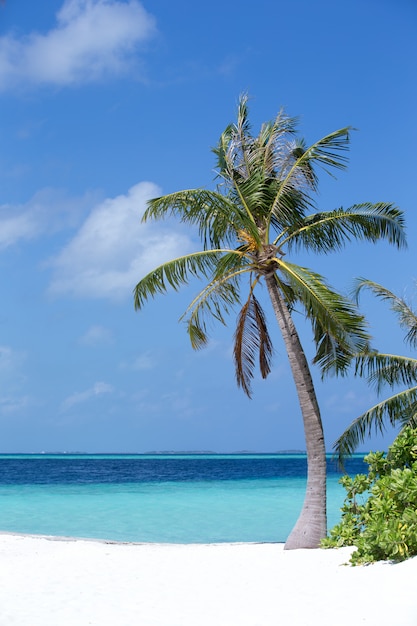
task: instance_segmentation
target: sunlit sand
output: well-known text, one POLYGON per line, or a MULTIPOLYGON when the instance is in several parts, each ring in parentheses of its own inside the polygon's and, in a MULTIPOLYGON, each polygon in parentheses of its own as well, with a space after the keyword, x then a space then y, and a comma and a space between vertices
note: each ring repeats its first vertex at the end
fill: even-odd
POLYGON ((283 551, 283 544, 214 544, 210 545, 138 544, 123 544, 5 534, 0 534, 0 624, 23 626, 116 626, 229 626, 326 625, 351 626, 355 624, 417 626, 417 597, 414 590, 417 577, 417 558, 399 564, 379 563, 370 566, 352 567, 344 565, 349 559, 351 549, 283 551))

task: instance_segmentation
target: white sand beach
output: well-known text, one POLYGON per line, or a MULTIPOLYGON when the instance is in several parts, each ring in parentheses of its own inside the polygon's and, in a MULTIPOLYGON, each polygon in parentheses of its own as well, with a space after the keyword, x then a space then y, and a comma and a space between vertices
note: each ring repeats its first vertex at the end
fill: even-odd
POLYGON ((349 626, 361 624, 376 626, 417 626, 417 558, 398 564, 383 563, 357 567, 343 566, 349 559, 350 549, 283 551, 283 544, 226 544, 202 545, 125 544, 5 534, 0 534, 0 626, 210 626, 293 626, 328 625, 349 626))

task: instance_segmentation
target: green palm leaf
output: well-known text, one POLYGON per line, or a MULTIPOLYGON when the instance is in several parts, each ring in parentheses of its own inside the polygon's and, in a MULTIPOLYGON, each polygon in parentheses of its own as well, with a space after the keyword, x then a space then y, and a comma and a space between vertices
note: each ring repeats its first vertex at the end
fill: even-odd
POLYGON ((285 277, 287 285, 291 285, 291 292, 303 309, 306 317, 312 324, 314 340, 316 347, 316 354, 313 361, 319 365, 323 374, 332 372, 341 374, 345 373, 355 354, 363 351, 367 348, 369 339, 364 318, 358 313, 355 304, 330 288, 322 276, 306 268, 280 260, 279 265, 279 270, 285 277))
POLYGON ((375 242, 381 239, 385 239, 399 248, 407 246, 404 231, 404 220, 402 212, 392 204, 386 203, 365 203, 352 206, 348 209, 339 209, 332 211, 310 215, 306 217, 300 226, 294 224, 276 240, 281 245, 287 244, 289 250, 297 249, 301 247, 316 252, 327 252, 340 249, 353 239, 375 242))
POLYGON ((226 258, 229 259, 228 270, 220 273, 217 268, 215 276, 197 296, 192 301, 185 312, 180 319, 185 319, 192 346, 195 349, 199 349, 205 346, 208 340, 207 331, 207 319, 211 322, 215 320, 225 325, 225 318, 231 311, 235 304, 239 304, 239 286, 238 279, 241 274, 248 271, 247 266, 243 263, 238 264, 233 257, 234 256, 241 260, 241 255, 226 254, 220 261, 226 267, 226 258))
POLYGON ((372 281, 363 278, 358 280, 355 292, 357 298, 362 288, 367 288, 374 292, 375 295, 381 299, 389 302, 391 308, 397 315, 401 327, 407 330, 405 341, 410 345, 417 348, 417 315, 407 303, 389 290, 378 284, 372 281))
MULTIPOLYGON (((336 442, 335 447, 336 454, 340 459, 352 453, 360 442, 375 429, 376 432, 384 432, 386 420, 392 425, 417 425, 417 359, 367 350, 356 357, 355 373, 367 378, 369 384, 373 385, 379 393, 384 385, 388 385, 392 388, 402 384, 409 388, 380 402, 355 420, 336 442)), ((383 300, 388 301, 400 320, 400 325, 408 330, 406 339, 415 346, 415 335, 417 328, 417 319, 415 314, 402 299, 395 296, 392 292, 378 284, 366 279, 359 279, 355 290, 357 299, 362 288, 368 288, 383 300)))
POLYGON ((350 142, 350 131, 354 129, 349 126, 337 130, 329 134, 307 148, 305 148, 303 143, 299 144, 303 149, 303 153, 298 159, 296 163, 297 167, 304 167, 307 162, 310 165, 318 164, 330 174, 329 168, 333 168, 342 170, 346 169, 348 160, 345 153, 348 151, 350 142))
POLYGON ((211 322, 215 320, 225 325, 225 316, 228 315, 235 304, 239 303, 239 292, 234 281, 217 280, 210 283, 200 292, 187 309, 185 313, 181 316, 180 320, 184 319, 189 314, 188 318, 186 319, 187 329, 193 349, 200 349, 206 346, 208 342, 207 319, 211 322))
POLYGON ((366 377, 369 383, 376 386, 378 394, 385 384, 392 386, 401 384, 410 386, 417 382, 417 360, 409 357, 387 354, 375 353, 360 355, 356 358, 355 373, 362 377, 366 377))
POLYGON ((316 191, 317 181, 313 166, 317 163, 329 171, 329 168, 345 169, 347 162, 345 154, 349 145, 349 133, 350 127, 345 127, 326 136, 306 149, 304 141, 296 142, 282 160, 282 164, 278 176, 282 183, 271 207, 271 213, 279 214, 284 200, 291 190, 296 189, 300 191, 304 189, 316 191))
POLYGON ((252 230, 256 232, 251 221, 240 205, 218 192, 201 189, 192 189, 178 192, 150 200, 143 217, 143 222, 152 219, 160 219, 172 216, 177 217, 183 222, 198 226, 199 234, 206 248, 210 246, 216 248, 235 242, 238 231, 244 229, 252 230))
POLYGON ((136 310, 141 309, 147 300, 154 297, 158 294, 165 294, 170 286, 176 291, 183 285, 188 284, 191 278, 203 276, 207 277, 215 273, 218 261, 223 251, 221 250, 210 250, 197 252, 186 255, 165 263, 156 268, 145 276, 134 288, 134 305, 136 310))
POLYGON ((294 135, 298 118, 290 117, 284 113, 282 108, 273 122, 263 124, 256 140, 256 146, 262 165, 262 170, 267 178, 276 178, 277 173, 282 167, 283 157, 285 153, 284 146, 288 144, 290 138, 294 135))
POLYGON ((403 391, 377 404, 357 418, 352 423, 337 440, 334 445, 335 455, 341 464, 346 456, 350 456, 365 439, 373 433, 385 433, 387 420, 393 426, 417 425, 417 386, 403 391))
POLYGON ((276 177, 277 170, 282 159, 283 148, 295 130, 296 118, 291 118, 281 109, 274 121, 263 124, 257 137, 251 135, 251 129, 248 117, 248 96, 244 93, 240 99, 238 108, 237 123, 229 125, 221 136, 219 143, 213 150, 218 159, 217 166, 219 176, 227 180, 233 180, 237 174, 242 181, 252 177, 255 172, 262 173, 264 177, 276 177))

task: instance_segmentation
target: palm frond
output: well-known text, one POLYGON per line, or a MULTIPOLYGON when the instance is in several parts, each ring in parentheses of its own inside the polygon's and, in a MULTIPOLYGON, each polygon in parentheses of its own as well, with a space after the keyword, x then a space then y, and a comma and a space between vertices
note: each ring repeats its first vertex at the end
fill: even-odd
MULTIPOLYGON (((297 231, 303 227, 307 212, 313 210, 314 204, 309 194, 304 192, 302 188, 297 188, 287 185, 285 191, 280 194, 280 202, 278 207, 274 204, 274 211, 270 209, 275 201, 275 197, 269 205, 269 221, 272 227, 278 234, 274 241, 275 245, 279 242, 280 246, 287 243, 288 237, 293 231, 297 231)), ((282 183, 275 186, 276 190, 282 183)))
POLYGON ((287 157, 289 143, 288 138, 294 133, 296 120, 288 116, 281 110, 274 121, 263 124, 257 137, 251 136, 247 113, 247 96, 243 96, 239 104, 237 124, 228 126, 214 151, 217 156, 217 164, 227 196, 236 200, 246 209, 247 214, 253 218, 255 222, 259 225, 259 218, 269 217, 270 209, 276 195, 282 163, 287 157))
POLYGON ((305 217, 301 224, 294 224, 282 236, 277 239, 281 245, 287 244, 289 249, 302 247, 313 252, 327 252, 340 249, 353 239, 375 242, 381 239, 385 239, 399 248, 406 246, 404 213, 391 203, 364 203, 355 205, 347 209, 341 208, 333 211, 316 213, 305 217))
POLYGON ((247 245, 244 243, 243 245, 233 250, 224 250, 222 255, 218 260, 214 274, 214 278, 219 280, 223 278, 229 279, 227 278, 242 270, 247 272, 250 262, 246 254, 247 245))
POLYGON ((327 135, 309 147, 305 149, 296 162, 297 168, 304 167, 307 162, 311 166, 317 163, 331 175, 330 168, 342 170, 347 168, 348 159, 345 155, 349 148, 350 140, 350 131, 353 130, 352 127, 348 126, 335 131, 327 135))
POLYGON ((358 298, 360 291, 364 288, 370 289, 379 298, 386 301, 390 304, 390 308, 397 314, 400 326, 408 331, 404 340, 413 347, 417 347, 417 314, 405 301, 405 300, 397 296, 386 288, 372 281, 362 278, 358 279, 355 291, 356 298, 358 298))
POLYGON ((263 311, 258 301, 251 290, 249 297, 239 314, 235 333, 234 344, 234 353, 236 377, 238 385, 242 388, 249 397, 251 397, 251 382, 253 378, 256 362, 256 357, 258 354, 260 371, 263 378, 267 377, 271 369, 271 362, 273 350, 272 345, 263 311))
POLYGON ((287 145, 285 151, 281 156, 281 162, 276 177, 279 181, 274 199, 270 205, 270 222, 275 227, 292 228, 301 226, 301 222, 305 217, 307 211, 314 207, 314 203, 311 194, 317 190, 317 176, 315 170, 315 165, 327 166, 325 168, 345 169, 347 160, 344 154, 349 144, 349 126, 328 135, 308 148, 303 140, 294 140, 291 145, 287 145))
POLYGON ((216 155, 216 178, 223 180, 227 179, 227 174, 229 167, 228 151, 232 135, 233 135, 233 125, 229 124, 223 132, 220 137, 218 142, 216 146, 212 148, 212 152, 216 155))
POLYGON ((232 182, 233 187, 231 188, 229 197, 237 202, 243 207, 248 217, 247 222, 246 230, 251 233, 252 238, 260 243, 261 242, 260 227, 265 221, 269 214, 270 203, 273 198, 273 190, 270 183, 262 178, 261 173, 256 172, 246 179, 239 179, 235 178, 232 182))
POLYGON ((293 172, 293 180, 299 180, 299 186, 304 186, 310 189, 317 190, 318 177, 314 169, 314 162, 307 158, 304 158, 309 148, 306 142, 303 138, 296 138, 293 142, 291 148, 287 150, 287 154, 284 161, 282 163, 282 175, 285 173, 295 165, 297 165, 293 172))
POLYGON ((225 181, 227 186, 237 174, 244 179, 249 175, 248 166, 248 158, 253 140, 251 133, 251 128, 248 116, 248 109, 247 104, 248 98, 248 94, 242 94, 239 99, 237 115, 237 123, 229 124, 222 134, 216 147, 212 149, 217 158, 217 176, 225 181))
POLYGON ((218 159, 217 166, 219 176, 232 180, 237 173, 243 179, 251 177, 255 171, 262 171, 265 177, 275 177, 283 159, 283 155, 288 151, 287 145, 288 139, 295 131, 297 118, 287 116, 282 108, 274 120, 264 123, 261 127, 258 136, 254 137, 251 133, 251 128, 248 115, 248 94, 242 94, 238 102, 237 120, 236 124, 229 124, 221 136, 218 145, 213 150, 218 159))
POLYGON ((253 142, 253 139, 251 135, 251 127, 248 116, 248 105, 247 107, 248 98, 248 94, 243 94, 240 98, 238 108, 237 122, 231 143, 229 146, 229 154, 235 154, 234 162, 230 163, 234 171, 240 166, 242 173, 246 171, 246 175, 250 174, 247 170, 248 166, 247 157, 250 152, 250 147, 253 142), (237 163, 238 158, 240 162, 237 163))
POLYGON ((346 457, 351 455, 357 448, 359 444, 364 442, 365 438, 373 433, 384 433, 386 428, 387 421, 393 426, 399 425, 403 427, 408 424, 414 424, 417 419, 417 387, 413 387, 397 394, 377 404, 354 420, 339 438, 335 442, 333 448, 336 456, 341 464, 346 457))
POLYGON ((136 310, 141 309, 147 300, 154 297, 158 294, 165 294, 170 286, 176 291, 183 285, 187 285, 192 277, 211 276, 216 270, 218 261, 224 251, 222 250, 210 250, 192 253, 167 262, 159 266, 145 276, 134 288, 134 305, 136 310))
POLYGON ((369 336, 366 329, 366 324, 363 316, 359 314, 354 303, 331 289, 322 276, 306 268, 281 260, 279 262, 279 272, 284 275, 286 283, 290 285, 295 298, 302 307, 312 326, 316 352, 313 362, 319 365, 323 375, 333 372, 339 374, 345 374, 355 354, 366 351, 368 347, 369 336))
POLYGON ((366 378, 370 384, 375 386, 378 394, 384 385, 392 386, 401 384, 409 386, 417 383, 417 359, 408 357, 389 354, 384 354, 376 352, 366 354, 358 355, 356 359, 355 374, 366 378))
POLYGON ((220 259, 212 279, 192 301, 179 320, 185 320, 192 347, 196 349, 203 348, 208 342, 207 323, 217 321, 225 325, 225 318, 234 306, 239 303, 239 295, 238 280, 241 274, 250 271, 250 269, 240 254, 227 253, 220 259))
POLYGON ((235 283, 231 281, 216 280, 208 284, 197 296, 179 320, 183 320, 190 311, 192 312, 186 320, 187 330, 193 349, 198 350, 206 346, 208 342, 207 319, 212 323, 216 320, 224 325, 226 324, 225 318, 230 312, 233 306, 239 302, 239 292, 235 283))
POLYGON ((282 182, 281 187, 275 199, 272 209, 275 213, 279 213, 279 209, 281 204, 281 198, 287 193, 289 189, 298 188, 305 186, 314 190, 316 189, 316 178, 313 172, 314 165, 318 164, 326 169, 330 173, 329 168, 338 169, 345 169, 347 164, 347 159, 344 153, 348 150, 349 144, 349 133, 350 127, 346 127, 329 134, 307 148, 303 141, 299 141, 294 144, 291 150, 287 150, 287 158, 283 160, 281 169, 279 173, 279 177, 282 182))
MULTIPOLYGON (((353 453, 356 448, 374 430, 383 434, 387 420, 393 427, 398 424, 403 427, 408 424, 417 425, 417 359, 409 357, 381 353, 368 350, 356 356, 355 374, 367 378, 368 383, 375 386, 378 393, 385 384, 394 387, 403 383, 408 388, 380 402, 357 418, 345 431, 335 443, 335 452, 342 464, 345 457, 353 453)), ((378 284, 365 279, 359 279, 356 288, 356 298, 364 287, 374 292, 378 297, 389 302, 393 310, 399 315, 402 325, 409 329, 415 327, 416 323, 415 315, 403 300, 395 296, 392 292, 378 284)))
POLYGON ((189 189, 150 200, 142 219, 145 223, 150 219, 161 219, 173 216, 179 218, 181 222, 196 225, 205 248, 210 246, 216 248, 235 242, 237 231, 246 228, 251 228, 251 224, 245 212, 240 205, 219 192, 202 189, 189 189))
POLYGON ((281 109, 274 121, 263 124, 255 144, 256 148, 255 159, 254 159, 258 166, 261 165, 265 178, 277 178, 277 174, 282 170, 282 163, 287 157, 289 141, 296 131, 297 118, 290 117, 281 109))

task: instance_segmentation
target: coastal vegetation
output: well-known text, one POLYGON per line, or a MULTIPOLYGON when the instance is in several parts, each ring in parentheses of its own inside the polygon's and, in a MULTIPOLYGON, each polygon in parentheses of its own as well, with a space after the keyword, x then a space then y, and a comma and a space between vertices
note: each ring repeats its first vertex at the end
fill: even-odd
POLYGON ((147 300, 172 288, 176 290, 198 276, 208 281, 183 314, 193 349, 203 348, 208 343, 208 321, 213 319, 223 324, 232 310, 239 308, 234 339, 234 358, 237 383, 250 398, 254 372, 258 365, 263 379, 270 373, 273 349, 264 311, 255 291, 260 284, 265 284, 287 352, 303 418, 308 462, 306 497, 300 516, 286 543, 288 549, 317 547, 326 533, 326 463, 323 427, 309 365, 294 322, 295 313, 300 312, 311 324, 315 353, 312 361, 320 368, 322 375, 346 373, 355 354, 366 352, 369 339, 364 318, 359 314, 356 304, 333 289, 320 274, 289 259, 300 250, 323 254, 338 250, 353 239, 375 242, 383 238, 398 247, 405 245, 403 213, 391 203, 365 203, 324 212, 317 209, 314 199, 318 188, 318 167, 329 173, 346 168, 350 129, 346 127, 331 133, 309 146, 296 133, 296 120, 281 111, 274 120, 263 124, 257 136, 252 135, 248 117, 247 96, 241 96, 236 123, 227 126, 213 151, 217 160, 217 185, 214 191, 201 188, 184 190, 150 200, 143 221, 174 216, 184 223, 197 227, 204 249, 161 264, 139 281, 134 290, 135 309, 141 309, 147 300))
MULTIPOLYGON (((342 510, 341 522, 330 531, 329 537, 321 542, 324 547, 356 546, 357 550, 352 554, 351 563, 358 564, 381 560, 400 561, 417 554, 417 359, 407 356, 401 356, 371 351, 357 357, 356 370, 358 374, 366 377, 379 393, 386 385, 396 390, 399 384, 406 387, 378 403, 356 419, 337 440, 335 448, 339 461, 350 455, 372 430, 383 432, 387 422, 402 429, 386 455, 382 452, 372 453, 365 457, 369 474, 360 474, 353 477, 343 476, 340 481, 347 493, 342 510)), ((357 284, 357 296, 363 288, 369 289, 380 299, 388 302, 396 315, 401 327, 406 330, 405 341, 412 348, 417 348, 417 314, 407 302, 379 284, 362 278, 357 284)))
POLYGON ((341 522, 330 531, 329 537, 322 541, 322 547, 335 547, 354 546, 358 549, 352 553, 350 561, 354 565, 383 560, 401 561, 417 554, 417 428, 406 425, 391 446, 387 454, 380 452, 371 453, 364 458, 368 466, 368 473, 352 477, 345 475, 339 480, 347 492, 342 511, 341 522))

